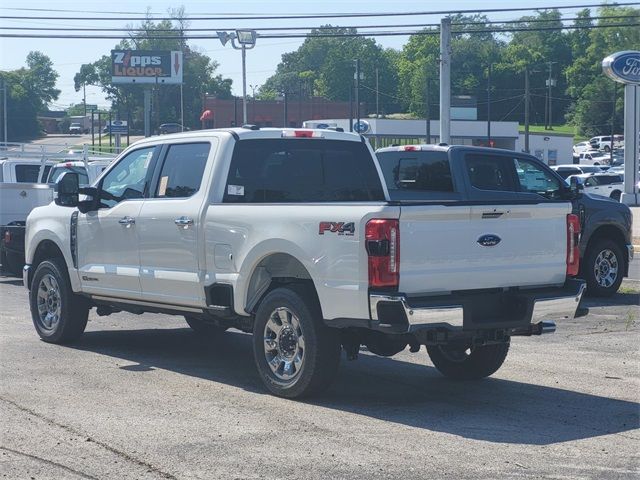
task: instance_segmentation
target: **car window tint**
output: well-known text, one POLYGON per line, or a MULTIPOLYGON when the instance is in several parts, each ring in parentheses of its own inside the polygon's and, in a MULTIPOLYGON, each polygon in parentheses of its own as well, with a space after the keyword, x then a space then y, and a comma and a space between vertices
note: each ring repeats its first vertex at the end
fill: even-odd
POLYGON ((235 146, 223 202, 232 203, 271 203, 365 201, 384 200, 384 195, 378 174, 367 147, 362 142, 342 141, 329 141, 317 139, 258 139, 238 141, 235 146))
POLYGON ((103 178, 101 182, 100 202, 103 207, 112 207, 123 200, 138 199, 143 198, 147 180, 147 175, 155 147, 147 147, 132 152, 121 159, 117 163, 103 178))
POLYGON ((31 165, 16 165, 15 168, 16 177, 16 181, 20 183, 37 183, 40 169, 40 165, 33 164, 31 165))
POLYGON ((156 198, 183 198, 190 197, 199 190, 208 156, 211 146, 207 141, 202 143, 182 144, 171 145, 168 150, 161 171, 155 194, 156 198))
POLYGON ((534 193, 549 199, 557 199, 561 198, 562 190, 562 186, 559 180, 553 174, 534 162, 526 159, 516 158, 514 161, 521 192, 534 193))
POLYGON ((482 190, 507 191, 516 191, 512 176, 513 168, 513 161, 507 157, 497 155, 485 154, 469 154, 466 158, 466 164, 467 172, 471 185, 476 188, 482 190))
POLYGON ((607 185, 615 183, 620 183, 623 181, 621 176, 617 175, 604 175, 598 177, 598 183, 601 185, 607 185))
POLYGON ((454 190, 448 156, 446 152, 434 151, 420 151, 416 152, 379 152, 377 156, 389 191, 401 190, 453 192, 454 190))

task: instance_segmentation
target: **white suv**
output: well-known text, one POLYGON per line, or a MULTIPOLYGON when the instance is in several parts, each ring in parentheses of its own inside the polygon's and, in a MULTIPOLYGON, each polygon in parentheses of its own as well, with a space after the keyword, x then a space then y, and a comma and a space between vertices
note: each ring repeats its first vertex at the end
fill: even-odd
MULTIPOLYGON (((603 150, 607 152, 611 151, 612 143, 612 136, 597 136, 590 139, 589 143, 593 149, 599 150, 603 150)), ((624 148, 624 135, 613 135, 613 148, 624 148)))

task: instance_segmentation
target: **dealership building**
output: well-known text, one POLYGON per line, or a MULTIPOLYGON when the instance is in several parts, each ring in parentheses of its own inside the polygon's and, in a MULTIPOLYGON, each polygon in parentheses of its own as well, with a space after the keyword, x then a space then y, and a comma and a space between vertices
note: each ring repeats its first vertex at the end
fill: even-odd
MULTIPOLYGON (((415 119, 407 120, 379 118, 366 118, 361 121, 361 129, 374 148, 378 148, 395 144, 426 143, 427 127, 425 119, 415 119)), ((549 133, 530 133, 529 140, 529 152, 549 165, 568 164, 573 163, 572 149, 573 143, 573 135, 549 133)), ((488 146, 487 121, 461 120, 451 120, 451 143, 459 145, 488 146)), ((524 151, 525 142, 524 134, 519 132, 519 126, 517 122, 491 122, 491 147, 520 151, 524 151)), ((349 131, 350 122, 349 118, 329 118, 305 121, 303 125, 309 128, 336 127, 349 131)), ((430 120, 430 143, 435 144, 439 143, 439 120, 430 120)))

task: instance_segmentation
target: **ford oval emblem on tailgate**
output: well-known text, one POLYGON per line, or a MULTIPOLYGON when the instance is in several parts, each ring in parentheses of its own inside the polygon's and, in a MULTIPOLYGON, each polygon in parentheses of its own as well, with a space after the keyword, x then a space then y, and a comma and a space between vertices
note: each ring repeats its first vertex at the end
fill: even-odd
POLYGON ((501 239, 499 236, 492 234, 488 234, 481 236, 477 241, 477 243, 483 246, 487 247, 491 247, 496 245, 500 243, 501 239))

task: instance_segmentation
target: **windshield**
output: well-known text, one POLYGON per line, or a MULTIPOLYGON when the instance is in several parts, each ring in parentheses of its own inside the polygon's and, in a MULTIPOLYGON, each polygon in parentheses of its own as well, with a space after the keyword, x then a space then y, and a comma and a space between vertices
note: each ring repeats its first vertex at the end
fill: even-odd
POLYGON ((57 183, 62 175, 67 172, 73 172, 78 174, 79 178, 79 185, 89 185, 89 179, 85 168, 81 166, 63 166, 61 167, 53 167, 50 172, 47 183, 57 183))
POLYGON ((602 169, 598 166, 586 166, 582 167, 579 167, 582 172, 585 173, 598 173, 602 171, 602 169))

